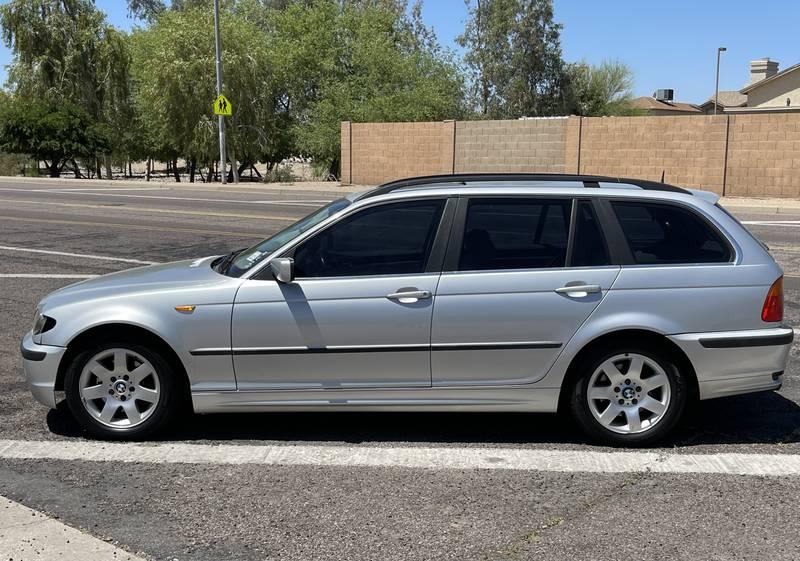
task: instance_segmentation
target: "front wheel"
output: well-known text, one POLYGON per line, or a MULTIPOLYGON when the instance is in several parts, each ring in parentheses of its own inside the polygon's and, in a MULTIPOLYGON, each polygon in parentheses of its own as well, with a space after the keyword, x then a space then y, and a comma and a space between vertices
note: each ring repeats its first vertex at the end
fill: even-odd
POLYGON ((165 425, 170 419, 175 409, 178 390, 175 380, 175 374, 167 361, 157 353, 139 345, 121 342, 112 342, 99 345, 78 355, 68 369, 65 379, 65 389, 68 406, 79 423, 92 435, 107 439, 135 439, 145 437, 165 425))
POLYGON ((573 416, 586 434, 598 441, 617 446, 644 446, 652 444, 667 435, 678 422, 685 408, 687 399, 687 380, 668 355, 659 349, 644 347, 629 347, 595 354, 582 364, 579 375, 572 388, 570 404, 573 416))

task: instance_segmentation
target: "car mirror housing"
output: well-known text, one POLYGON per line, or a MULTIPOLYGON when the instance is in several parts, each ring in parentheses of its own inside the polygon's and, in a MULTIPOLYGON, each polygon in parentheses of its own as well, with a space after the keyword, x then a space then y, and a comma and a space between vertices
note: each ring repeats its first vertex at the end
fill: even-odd
POLYGON ((278 282, 285 283, 291 283, 294 279, 294 260, 291 258, 276 258, 270 261, 270 266, 273 276, 278 282))

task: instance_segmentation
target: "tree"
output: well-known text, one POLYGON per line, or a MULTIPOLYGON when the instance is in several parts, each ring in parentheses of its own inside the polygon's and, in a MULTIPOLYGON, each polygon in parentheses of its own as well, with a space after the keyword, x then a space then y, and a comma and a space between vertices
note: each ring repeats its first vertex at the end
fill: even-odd
POLYGON ((128 0, 128 11, 130 16, 143 19, 149 22, 155 21, 160 14, 167 9, 163 0, 128 0))
MULTIPOLYGON (((124 125, 125 119, 130 117, 129 66, 130 61, 125 34, 106 23, 105 16, 88 0, 14 0, 0 7, 0 22, 4 43, 13 50, 14 57, 9 70, 9 85, 17 97, 52 106, 66 104, 79 108, 94 123, 115 129, 124 125)), ((107 172, 110 172, 110 161, 106 159, 107 172)))
POLYGON ((567 67, 568 85, 568 107, 570 112, 577 115, 591 116, 633 115, 638 113, 630 104, 633 98, 633 76, 631 70, 621 62, 605 61, 596 67, 583 62, 572 64, 567 67))
POLYGON ((359 121, 408 121, 437 120, 460 117, 462 110, 463 84, 458 67, 449 55, 429 47, 415 38, 413 26, 407 17, 399 15, 398 9, 405 10, 405 3, 391 0, 311 0, 306 3, 298 2, 271 14, 268 20, 279 67, 286 77, 286 97, 299 151, 312 157, 328 174, 339 175, 340 122, 344 120, 359 121))
POLYGON ((108 137, 103 128, 97 125, 86 112, 71 104, 59 104, 36 102, 18 99, 5 107, 0 118, 0 150, 7 153, 28 155, 38 160, 44 161, 51 177, 58 177, 66 163, 76 158, 92 156, 108 150, 108 137))
MULTIPOLYGON (((134 32, 132 38, 133 70, 136 104, 140 113, 147 116, 144 120, 151 149, 171 154, 172 158, 185 157, 192 167, 195 163, 208 164, 216 160, 217 126, 211 107, 216 96, 215 85, 213 15, 210 10, 186 9, 165 11, 150 28, 134 32)), ((229 158, 236 156, 248 163, 255 163, 269 148, 270 144, 278 135, 275 129, 282 122, 275 115, 280 96, 277 80, 278 66, 273 60, 266 35, 243 17, 225 10, 220 16, 223 40, 224 92, 233 104, 234 114, 226 123, 229 158)))
POLYGON ((470 10, 470 17, 464 32, 458 39, 459 44, 468 50, 464 58, 471 75, 473 101, 479 113, 487 118, 518 118, 524 116, 545 116, 562 114, 564 109, 564 66, 561 58, 560 39, 561 25, 554 22, 552 0, 466 0, 470 10))

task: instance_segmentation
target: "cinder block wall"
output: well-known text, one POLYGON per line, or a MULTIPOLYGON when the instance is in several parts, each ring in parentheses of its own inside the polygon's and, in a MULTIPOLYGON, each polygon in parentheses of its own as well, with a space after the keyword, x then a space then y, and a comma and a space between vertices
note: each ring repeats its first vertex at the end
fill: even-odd
POLYGON ((736 115, 731 118, 729 136, 726 195, 736 196, 800 197, 800 113, 783 113, 781 114, 760 115, 754 114, 736 115))
POLYGON ((580 141, 580 173, 660 180, 663 171, 666 182, 688 187, 701 188, 722 194, 724 174, 727 116, 679 116, 671 117, 653 116, 644 117, 584 118, 579 125, 580 141))
MULTIPOLYGON (((352 164, 347 173, 350 177, 350 183, 370 185, 406 177, 435 174, 448 174, 453 172, 453 141, 454 121, 444 122, 391 123, 350 123, 349 153, 347 159, 352 158, 352 164)), ((342 168, 344 177, 345 143, 343 138, 342 168)))
POLYGON ((485 121, 464 121, 455 123, 456 131, 455 169, 457 173, 472 172, 546 172, 563 173, 567 118, 485 121))
POLYGON ((731 196, 800 197, 800 113, 772 114, 581 118, 577 117, 515 121, 436 122, 428 123, 342 123, 342 178, 345 183, 377 184, 393 179, 418 175, 466 172, 557 172, 597 174, 659 180, 663 171, 666 182, 684 186, 700 188, 731 196))

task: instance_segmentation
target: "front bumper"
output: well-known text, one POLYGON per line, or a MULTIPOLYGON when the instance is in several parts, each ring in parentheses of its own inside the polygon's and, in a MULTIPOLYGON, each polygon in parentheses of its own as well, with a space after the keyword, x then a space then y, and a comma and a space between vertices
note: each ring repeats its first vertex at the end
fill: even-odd
POLYGON ((32 333, 28 332, 23 339, 20 346, 26 381, 32 394, 37 401, 51 408, 56 407, 55 386, 59 365, 67 348, 44 345, 40 345, 33 342, 32 333))
POLYGON ((780 389, 795 331, 790 327, 723 332, 681 334, 668 337, 685 352, 694 367, 698 380, 700 399, 708 399, 754 392, 780 389))

